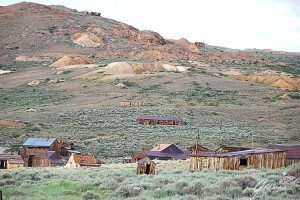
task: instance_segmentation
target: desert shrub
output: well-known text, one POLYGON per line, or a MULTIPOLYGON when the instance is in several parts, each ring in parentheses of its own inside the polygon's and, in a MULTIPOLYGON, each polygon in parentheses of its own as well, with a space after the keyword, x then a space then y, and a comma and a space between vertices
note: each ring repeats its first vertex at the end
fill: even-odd
POLYGON ((257 185, 258 181, 252 177, 250 176, 246 176, 244 177, 239 177, 232 180, 238 183, 237 184, 243 189, 243 190, 247 188, 253 188, 257 185))
POLYGON ((56 26, 52 26, 48 28, 49 32, 52 33, 56 32, 57 28, 56 26))
POLYGON ((123 83, 125 85, 128 87, 135 87, 139 85, 135 82, 133 81, 132 81, 124 80, 123 83))
POLYGON ((96 200, 100 199, 100 196, 97 194, 96 194, 92 191, 89 190, 87 191, 86 192, 82 194, 82 199, 85 200, 96 200))
POLYGON ((293 164, 295 165, 291 165, 293 166, 289 169, 288 174, 288 175, 298 177, 300 177, 300 164, 293 164))
POLYGON ((116 194, 117 196, 126 198, 131 197, 138 196, 143 190, 144 189, 138 186, 127 185, 123 185, 118 188, 117 187, 116 194))

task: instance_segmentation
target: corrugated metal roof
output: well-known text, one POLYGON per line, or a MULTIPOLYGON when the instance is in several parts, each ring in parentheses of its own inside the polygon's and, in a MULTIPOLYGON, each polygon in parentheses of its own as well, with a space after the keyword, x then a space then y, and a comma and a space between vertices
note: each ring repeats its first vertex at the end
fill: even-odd
POLYGON ((57 138, 28 138, 23 145, 23 146, 30 147, 47 147, 51 146, 56 139, 57 138))
POLYGON ((195 154, 191 154, 191 156, 208 157, 231 157, 247 155, 255 154, 270 153, 281 152, 285 152, 282 150, 276 149, 258 148, 256 149, 247 150, 243 151, 229 152, 225 153, 207 152, 203 152, 195 154))
POLYGON ((294 145, 288 145, 276 144, 272 144, 274 145, 270 145, 266 147, 272 149, 277 149, 286 151, 287 155, 287 159, 300 159, 300 144, 294 145))

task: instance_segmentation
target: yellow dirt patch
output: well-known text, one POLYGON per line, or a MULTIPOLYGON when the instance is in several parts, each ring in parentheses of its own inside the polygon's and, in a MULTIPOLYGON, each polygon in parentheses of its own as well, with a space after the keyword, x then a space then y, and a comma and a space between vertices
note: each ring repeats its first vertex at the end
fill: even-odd
POLYGON ((49 66, 58 68, 61 67, 75 65, 82 65, 91 64, 89 60, 81 56, 65 56, 63 57, 52 64, 49 66))
POLYGON ((261 83, 284 89, 300 89, 300 78, 292 78, 288 76, 284 75, 278 76, 267 76, 269 75, 263 76, 259 76, 251 75, 249 76, 242 75, 238 76, 235 76, 236 79, 244 81, 248 81, 252 82, 261 83))

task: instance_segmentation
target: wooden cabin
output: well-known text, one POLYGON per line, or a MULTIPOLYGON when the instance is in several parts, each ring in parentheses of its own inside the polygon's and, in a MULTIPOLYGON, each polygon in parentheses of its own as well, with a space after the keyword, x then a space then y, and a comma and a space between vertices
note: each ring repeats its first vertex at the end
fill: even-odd
POLYGON ((137 124, 148 125, 158 125, 156 124, 163 125, 180 125, 184 124, 183 120, 181 118, 177 117, 170 117, 152 116, 139 116, 138 118, 137 116, 136 122, 137 124))
POLYGON ((23 145, 19 152, 23 159, 26 167, 39 167, 40 164, 42 168, 49 164, 49 159, 47 159, 47 155, 46 157, 48 151, 54 151, 58 153, 60 153, 62 148, 64 144, 56 139, 57 138, 28 138, 23 145))
POLYGON ((91 155, 84 155, 73 153, 66 164, 65 167, 73 168, 84 167, 99 167, 100 165, 97 161, 95 157, 91 155))
POLYGON ((296 163, 300 163, 300 145, 289 145, 277 144, 273 144, 275 145, 270 145, 265 148, 273 149, 277 149, 282 150, 286 152, 286 165, 291 165, 296 163))
POLYGON ((198 144, 196 144, 188 148, 188 150, 190 154, 195 154, 201 152, 206 152, 211 151, 209 149, 205 147, 198 144))
POLYGON ((221 146, 214 152, 218 153, 222 153, 233 152, 239 151, 250 150, 250 148, 241 147, 225 146, 221 146))
POLYGON ((144 158, 140 160, 139 160, 137 164, 137 174, 155 174, 155 165, 153 161, 148 158, 144 158))
POLYGON ((191 154, 190 161, 190 170, 196 170, 209 169, 217 171, 222 169, 227 170, 241 170, 247 167, 258 168, 269 168, 274 169, 284 167, 286 163, 286 154, 283 150, 260 148, 256 148, 258 149, 253 149, 249 150, 233 152, 224 153, 210 152, 206 152, 195 154, 191 154))
POLYGON ((140 107, 144 106, 144 103, 141 101, 121 101, 120 105, 122 106, 120 107, 140 107))
POLYGON ((0 154, 0 169, 12 169, 24 167, 24 162, 21 156, 19 155, 14 155, 0 154))
POLYGON ((184 152, 175 145, 173 144, 160 144, 150 150, 145 150, 144 152, 148 158, 152 159, 151 160, 155 159, 162 160, 185 160, 188 158, 188 154, 190 153, 184 152))

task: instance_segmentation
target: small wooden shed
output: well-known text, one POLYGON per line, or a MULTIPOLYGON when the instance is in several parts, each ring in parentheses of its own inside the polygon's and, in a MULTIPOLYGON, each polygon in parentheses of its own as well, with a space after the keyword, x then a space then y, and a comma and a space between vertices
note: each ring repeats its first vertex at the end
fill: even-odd
POLYGON ((181 118, 177 117, 170 117, 152 116, 138 116, 136 120, 137 125, 138 124, 147 125, 157 125, 155 124, 164 125, 180 125, 184 124, 184 122, 181 118))
POLYGON ((85 155, 77 154, 73 153, 66 164, 65 167, 73 168, 82 167, 88 168, 91 167, 99 167, 100 165, 97 161, 95 157, 92 155, 85 155))
POLYGON ((144 158, 140 160, 139 160, 137 164, 137 174, 155 174, 155 165, 153 161, 148 158, 144 158))
POLYGON ((261 168, 269 168, 274 169, 284 167, 286 163, 286 154, 284 151, 276 149, 256 148, 258 149, 253 149, 249 150, 233 152, 226 153, 206 152, 195 154, 191 154, 190 161, 190 170, 194 170, 211 169, 217 171, 222 169, 229 170, 241 170, 246 167, 261 168))
POLYGON ((127 100, 129 101, 121 101, 120 105, 122 106, 120 107, 139 107, 144 106, 144 103, 141 101, 131 101, 127 100))
POLYGON ((12 155, 4 154, 0 154, 0 169, 12 169, 24 167, 24 162, 21 156, 19 155, 12 155))

